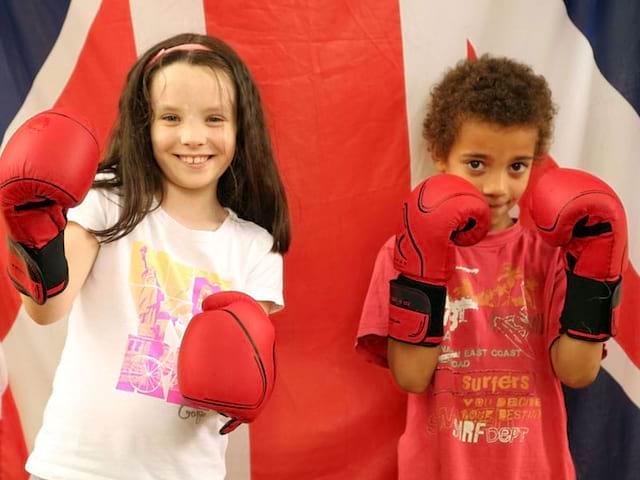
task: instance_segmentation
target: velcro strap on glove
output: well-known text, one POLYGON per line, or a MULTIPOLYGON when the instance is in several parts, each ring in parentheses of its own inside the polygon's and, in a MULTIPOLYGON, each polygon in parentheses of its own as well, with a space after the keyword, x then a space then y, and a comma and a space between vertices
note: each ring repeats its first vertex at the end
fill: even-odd
POLYGON ((30 248, 9 238, 8 240, 9 252, 8 275, 17 290, 23 294, 32 298, 36 303, 41 305, 45 303, 47 299, 60 293, 66 288, 68 281, 68 268, 64 251, 64 229, 59 234, 41 249, 30 248))
POLYGON ((595 342, 604 342, 615 334, 615 318, 621 295, 622 278, 615 282, 605 282, 582 277, 575 274, 566 269, 567 281, 566 299, 561 316, 561 327, 560 332, 577 339, 595 342))
MULTIPOLYGON (((242 423, 242 421, 236 418, 231 417, 220 429, 219 432, 220 435, 225 435, 230 433, 240 426, 242 423)), ((225 417, 227 415, 221 414, 225 417)))
POLYGON ((442 342, 443 332, 444 311, 446 299, 446 288, 416 281, 400 274, 397 279, 390 281, 390 299, 388 336, 395 340, 416 345, 429 346, 436 346, 442 342))

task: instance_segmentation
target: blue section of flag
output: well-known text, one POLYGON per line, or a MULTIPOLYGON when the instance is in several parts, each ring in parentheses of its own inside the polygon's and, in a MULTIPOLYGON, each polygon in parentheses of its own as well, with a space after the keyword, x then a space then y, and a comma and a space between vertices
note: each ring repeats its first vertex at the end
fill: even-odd
POLYGON ((602 368, 596 382, 587 388, 579 390, 565 389, 565 396, 568 413, 568 427, 570 444, 579 480, 638 480, 640 474, 640 411, 630 400, 617 382, 602 368))
POLYGON ((568 14, 573 22, 590 42, 598 68, 609 82, 613 86, 626 98, 640 116, 640 2, 636 0, 564 0, 568 14))
POLYGON ((7 127, 24 101, 33 83, 34 79, 52 48, 60 32, 68 11, 70 0, 27 1, 23 0, 1 0, 0 5, 0 138, 2 138, 7 127))

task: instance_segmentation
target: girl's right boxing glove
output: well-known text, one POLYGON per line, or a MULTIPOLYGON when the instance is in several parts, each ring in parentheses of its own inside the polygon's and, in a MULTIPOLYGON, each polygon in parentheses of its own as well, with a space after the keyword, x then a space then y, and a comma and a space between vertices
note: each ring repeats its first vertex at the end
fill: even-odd
POLYGON ((454 269, 454 245, 468 246, 479 242, 488 232, 490 220, 490 209, 484 197, 476 187, 463 178, 448 174, 438 174, 427 179, 415 188, 404 203, 403 211, 404 229, 396 238, 394 267, 402 273, 390 283, 390 312, 388 336, 395 340, 418 345, 433 346, 440 344, 443 336, 444 311, 446 299, 446 284, 454 269))
POLYGON ((61 110, 49 110, 40 113, 26 121, 13 135, 7 144, 0 158, 0 206, 8 229, 9 251, 8 275, 20 292, 31 297, 37 304, 43 304, 50 297, 62 292, 68 283, 68 270, 64 250, 64 232, 67 210, 81 202, 90 188, 98 167, 100 152, 96 136, 88 122, 61 110))

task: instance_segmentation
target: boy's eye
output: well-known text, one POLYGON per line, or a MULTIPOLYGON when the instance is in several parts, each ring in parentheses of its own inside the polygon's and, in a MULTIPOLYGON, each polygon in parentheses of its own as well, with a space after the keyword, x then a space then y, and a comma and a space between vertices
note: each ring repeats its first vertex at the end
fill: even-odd
POLYGON ((526 170, 527 166, 525 163, 521 162, 517 162, 513 164, 512 165, 511 167, 514 172, 519 172, 517 173, 523 172, 526 170))
POLYGON ((477 170, 481 169, 482 165, 483 165, 481 161, 479 160, 472 160, 468 162, 468 166, 473 170, 477 170))

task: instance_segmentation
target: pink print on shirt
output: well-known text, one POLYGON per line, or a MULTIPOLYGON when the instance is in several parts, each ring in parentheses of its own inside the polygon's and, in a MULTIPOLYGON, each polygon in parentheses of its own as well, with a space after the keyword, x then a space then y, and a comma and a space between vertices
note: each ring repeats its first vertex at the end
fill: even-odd
POLYGON ((137 315, 137 332, 129 335, 126 349, 116 389, 163 399, 170 403, 183 404, 184 400, 178 389, 176 367, 179 347, 184 330, 192 317, 201 311, 200 306, 203 300, 207 295, 229 288, 229 282, 221 279, 215 274, 196 269, 174 261, 167 253, 153 250, 142 242, 136 242, 132 248, 129 282, 132 299, 136 306, 137 315))

